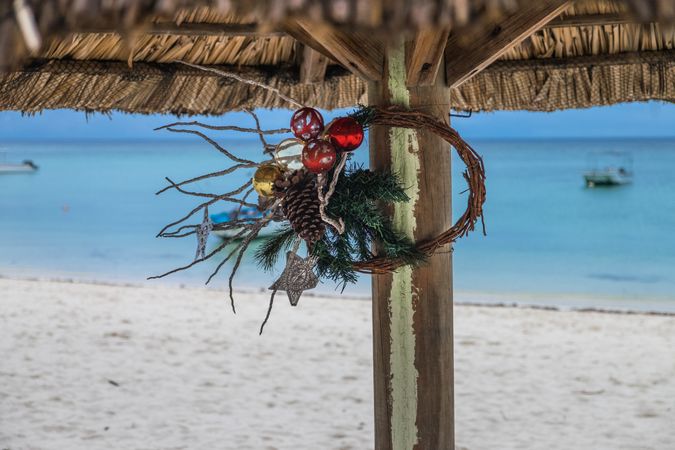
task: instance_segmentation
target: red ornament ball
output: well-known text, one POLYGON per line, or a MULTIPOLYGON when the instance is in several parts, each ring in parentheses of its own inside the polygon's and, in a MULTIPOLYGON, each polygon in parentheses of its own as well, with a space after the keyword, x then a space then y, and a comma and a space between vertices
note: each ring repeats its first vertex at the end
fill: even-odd
POLYGON ((324 125, 323 118, 319 112, 312 108, 306 107, 298 110, 294 113, 291 119, 290 126, 293 133, 296 137, 305 141, 316 138, 324 131, 324 125))
POLYGON ((343 117, 335 120, 330 124, 326 134, 330 142, 334 145, 336 149, 343 151, 352 151, 359 147, 363 141, 364 137, 364 131, 362 126, 354 119, 350 117, 343 117))
POLYGON ((334 165, 337 158, 337 152, 331 143, 320 139, 313 139, 306 144, 302 153, 302 163, 309 171, 317 174, 325 172, 331 169, 334 165))

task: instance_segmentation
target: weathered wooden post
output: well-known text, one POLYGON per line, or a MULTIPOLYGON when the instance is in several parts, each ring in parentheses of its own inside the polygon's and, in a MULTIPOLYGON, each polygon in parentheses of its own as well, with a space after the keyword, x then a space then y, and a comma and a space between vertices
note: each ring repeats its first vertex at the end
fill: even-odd
MULTIPOLYGON (((454 449, 452 257, 449 246, 431 257, 427 265, 417 269, 401 268, 392 275, 373 275, 373 301, 375 404, 375 449, 418 449, 441 450, 454 449)), ((396 227, 418 242, 432 238, 451 226, 451 173, 449 144, 428 131, 372 126, 370 133, 370 162, 374 169, 388 169, 399 174, 411 197, 411 202, 397 205, 391 213, 396 227)), ((412 78, 419 79, 411 70, 410 59, 433 48, 412 50, 413 43, 408 45, 407 66, 405 43, 401 41, 388 47, 385 53, 383 80, 369 83, 369 104, 378 106, 399 105, 432 114, 440 120, 447 121, 449 109, 449 89, 445 87, 443 71, 439 73, 432 86, 408 86, 412 78)), ((421 71, 434 71, 439 68, 421 64, 421 71)))

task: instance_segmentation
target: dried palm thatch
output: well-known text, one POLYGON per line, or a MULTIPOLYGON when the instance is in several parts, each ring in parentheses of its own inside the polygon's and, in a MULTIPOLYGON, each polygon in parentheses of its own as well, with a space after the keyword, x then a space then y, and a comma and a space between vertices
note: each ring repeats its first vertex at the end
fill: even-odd
MULTIPOLYGON (((262 107, 266 108, 289 107, 280 97, 262 89, 178 64, 135 63, 132 70, 123 62, 52 60, 48 61, 35 61, 32 65, 5 75, 0 84, 0 109, 13 109, 33 113, 46 109, 67 108, 86 111, 104 111, 117 110, 136 113, 217 114, 244 108, 262 107)), ((356 104, 365 92, 365 83, 337 67, 330 70, 322 84, 299 84, 296 73, 273 67, 245 68, 218 66, 226 70, 235 70, 244 77, 278 88, 292 98, 299 99, 304 103, 333 108, 346 107, 356 104)))
POLYGON ((675 102, 675 50, 662 52, 623 54, 613 58, 591 56, 574 58, 561 63, 555 60, 545 62, 535 61, 518 62, 504 61, 498 62, 454 91, 452 105, 455 109, 476 111, 515 110, 546 111, 607 105, 625 102, 656 100, 675 102))
MULTIPOLYGON (((131 71, 125 63, 59 60, 38 63, 4 76, 0 85, 0 109, 35 113, 45 109, 69 108, 86 111, 107 111, 116 110, 133 113, 220 114, 233 110, 256 107, 273 108, 290 106, 277 96, 260 89, 180 65, 137 63, 131 71)), ((453 91, 451 106, 456 109, 477 111, 518 110, 548 111, 647 100, 675 101, 675 50, 654 54, 634 53, 615 58, 581 57, 570 60, 563 64, 552 62, 548 64, 504 61, 495 64, 453 91)), ((342 108, 365 102, 366 84, 357 77, 337 68, 331 70, 321 84, 299 84, 296 72, 269 68, 245 69, 242 75, 280 89, 289 96, 305 103, 325 108, 342 108)))
MULTIPOLYGON (((182 61, 239 72, 273 86, 304 103, 326 108, 346 107, 365 100, 366 82, 352 73, 348 59, 332 59, 333 54, 309 47, 288 30, 288 21, 303 17, 338 25, 356 37, 356 43, 366 45, 374 34, 381 43, 396 30, 426 29, 430 26, 450 27, 460 46, 492 27, 499 27, 502 18, 530 3, 517 0, 402 0, 398 1, 368 0, 321 2, 317 0, 232 1, 140 0, 136 2, 91 0, 21 0, 0 3, 0 68, 0 110, 39 111, 43 109, 68 108, 90 111, 118 110, 137 113, 217 114, 244 107, 286 107, 283 101, 270 93, 176 63, 182 61), (42 45, 27 59, 31 27, 20 21, 17 6, 27 5, 35 21, 33 29, 42 45)), ((475 111, 501 109, 551 110, 654 99, 675 102, 675 26, 675 4, 670 0, 588 0, 572 3, 562 14, 501 54, 498 60, 453 90, 453 107, 475 111)))
MULTIPOLYGON (((228 1, 206 0, 138 0, 134 1, 74 0, 21 0, 35 12, 36 29, 43 37, 79 31, 84 27, 91 29, 121 29, 125 35, 140 31, 152 20, 172 21, 176 23, 190 22, 209 23, 258 23, 264 29, 280 23, 288 18, 300 15, 328 23, 344 26, 378 28, 385 30, 399 30, 435 24, 463 24, 480 11, 487 9, 489 13, 495 15, 514 9, 518 2, 514 0, 436 0, 421 1, 399 0, 324 1, 318 0, 236 0, 228 1)), ((0 3, 0 50, 6 63, 24 55, 27 49, 19 37, 19 27, 14 19, 13 2, 7 1, 0 3)))

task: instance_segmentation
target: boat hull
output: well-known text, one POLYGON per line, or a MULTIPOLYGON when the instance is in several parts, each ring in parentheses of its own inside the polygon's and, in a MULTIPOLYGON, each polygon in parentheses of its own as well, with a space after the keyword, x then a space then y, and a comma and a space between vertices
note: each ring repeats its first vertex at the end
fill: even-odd
POLYGON ((5 174, 28 173, 36 172, 37 168, 36 167, 28 164, 0 164, 0 174, 5 174))
MULTIPOLYGON (((222 239, 230 239, 237 235, 237 234, 241 232, 242 228, 233 228, 235 229, 221 230, 213 230, 212 233, 222 239)), ((276 231, 278 227, 271 225, 261 229, 258 234, 257 238, 265 238, 271 236, 276 231)))
POLYGON ((618 186, 628 184, 631 182, 631 178, 627 176, 616 173, 600 173, 594 172, 590 173, 584 174, 584 178, 587 186, 589 187, 604 186, 618 186))

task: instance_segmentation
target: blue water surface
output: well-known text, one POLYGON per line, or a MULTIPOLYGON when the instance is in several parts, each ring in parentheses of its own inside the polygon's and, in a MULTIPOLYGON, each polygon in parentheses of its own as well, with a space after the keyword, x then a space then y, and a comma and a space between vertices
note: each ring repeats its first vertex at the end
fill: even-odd
MULTIPOLYGON (((455 289, 460 292, 539 295, 601 297, 647 301, 656 299, 675 304, 675 219, 675 140, 623 140, 545 141, 477 141, 471 143, 484 157, 487 172, 486 237, 477 232, 457 243, 454 254, 455 289), (601 150, 624 150, 632 154, 636 179, 632 185, 608 189, 586 189, 581 178, 590 152, 601 150)), ((154 237, 163 225, 182 216, 200 202, 196 199, 171 192, 155 197, 154 192, 165 186, 165 175, 176 181, 228 167, 228 159, 197 139, 185 142, 106 142, 4 143, 7 160, 33 159, 41 168, 35 175, 0 175, 0 275, 73 278, 146 283, 145 277, 191 262, 197 244, 194 237, 183 239, 158 239, 154 237)), ((267 287, 275 275, 262 273, 249 257, 243 262, 237 284, 246 287, 267 287)), ((219 261, 209 261, 186 272, 153 283, 202 284, 219 261)), ((462 212, 466 200, 461 161, 453 159, 454 187, 453 211, 456 216, 462 212)), ((251 176, 250 171, 228 180, 206 180, 195 184, 194 191, 223 192, 251 176)), ((228 147, 248 156, 261 154, 257 141, 227 141, 228 147)), ((369 281, 366 276, 359 284, 347 288, 346 294, 369 294, 369 281)), ((226 267, 213 284, 218 287, 226 286, 229 272, 226 267)), ((367 164, 366 146, 356 152, 356 162, 367 164)), ((321 289, 332 291, 335 287, 327 282, 321 289)), ((214 248, 219 239, 211 237, 209 247, 214 248)))

